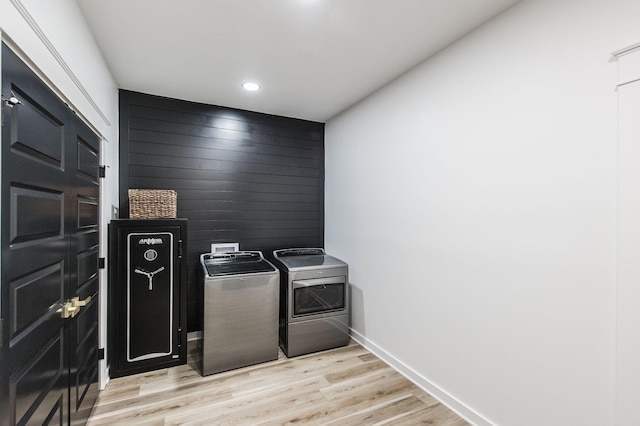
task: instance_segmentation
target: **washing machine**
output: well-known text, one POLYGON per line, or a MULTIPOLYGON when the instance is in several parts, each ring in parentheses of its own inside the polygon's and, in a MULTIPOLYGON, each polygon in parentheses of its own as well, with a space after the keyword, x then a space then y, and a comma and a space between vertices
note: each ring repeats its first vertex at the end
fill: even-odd
POLYGON ((274 262, 280 270, 279 343, 284 353, 289 357, 347 345, 350 340, 349 330, 350 320, 348 265, 343 261, 326 254, 322 248, 292 248, 273 251, 274 262))
POLYGON ((202 374, 207 375, 277 359, 278 351, 279 270, 266 260, 260 251, 243 251, 239 252, 206 253, 199 256, 204 275, 203 320, 202 340, 200 344, 202 368, 202 374))

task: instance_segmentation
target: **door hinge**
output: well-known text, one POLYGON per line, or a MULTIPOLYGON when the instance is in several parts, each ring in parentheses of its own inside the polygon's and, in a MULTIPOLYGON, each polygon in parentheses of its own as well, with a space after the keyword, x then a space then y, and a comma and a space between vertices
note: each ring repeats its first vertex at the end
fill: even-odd
POLYGON ((1 99, 7 106, 12 107, 22 103, 15 95, 12 90, 11 92, 11 96, 8 98, 4 96, 1 96, 1 99))
POLYGON ((105 178, 106 176, 106 166, 99 166, 99 177, 101 178, 105 178))
POLYGON ((0 318, 0 348, 4 347, 3 346, 3 320, 4 319, 0 318))
POLYGON ((103 348, 99 348, 98 351, 98 359, 100 360, 104 360, 105 358, 105 349, 103 348))
POLYGON ((101 258, 98 258, 98 269, 105 269, 106 261, 107 260, 103 257, 99 257, 101 258))
POLYGON ((178 245, 178 258, 182 258, 183 256, 183 241, 181 240, 179 240, 178 245))

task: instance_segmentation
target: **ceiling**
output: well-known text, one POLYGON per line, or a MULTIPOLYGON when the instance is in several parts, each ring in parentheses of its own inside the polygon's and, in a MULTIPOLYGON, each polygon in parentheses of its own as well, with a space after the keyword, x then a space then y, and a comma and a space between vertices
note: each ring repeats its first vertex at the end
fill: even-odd
POLYGON ((174 98, 323 122, 357 102, 513 5, 520 0, 139 0, 77 0, 83 12, 119 88, 174 98), (254 93, 241 88, 244 81, 257 81, 262 88, 254 93))

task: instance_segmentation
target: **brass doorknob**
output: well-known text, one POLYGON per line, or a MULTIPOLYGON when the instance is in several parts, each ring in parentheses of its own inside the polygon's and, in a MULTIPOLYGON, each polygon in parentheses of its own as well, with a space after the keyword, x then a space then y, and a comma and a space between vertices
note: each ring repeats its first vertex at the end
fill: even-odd
POLYGON ((79 312, 81 307, 85 306, 91 301, 92 297, 89 296, 83 300, 80 300, 79 297, 75 297, 68 301, 64 303, 62 307, 57 310, 57 313, 60 313, 62 318, 66 319, 67 318, 72 318, 76 316, 79 312))
POLYGON ((75 317, 79 310, 79 307, 73 306, 72 301, 68 301, 64 303, 62 307, 57 310, 57 313, 60 313, 61 318, 66 319, 75 317))
POLYGON ((73 306, 77 308, 84 306, 85 306, 91 301, 92 297, 90 296, 89 296, 83 300, 80 300, 79 297, 76 297, 72 298, 70 302, 72 305, 73 306))

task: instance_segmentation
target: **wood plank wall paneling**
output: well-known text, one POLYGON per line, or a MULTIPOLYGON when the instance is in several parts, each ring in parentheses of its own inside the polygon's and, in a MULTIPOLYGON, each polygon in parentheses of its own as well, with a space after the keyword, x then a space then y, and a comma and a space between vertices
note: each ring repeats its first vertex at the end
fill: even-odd
POLYGON ((178 216, 189 219, 188 286, 188 331, 200 330, 202 272, 199 266, 199 254, 210 251, 210 244, 216 242, 239 242, 242 250, 262 250, 268 256, 274 249, 290 247, 324 247, 324 123, 319 123, 173 99, 122 90, 120 96, 120 217, 128 217, 127 189, 131 188, 176 190, 178 194, 178 216))

